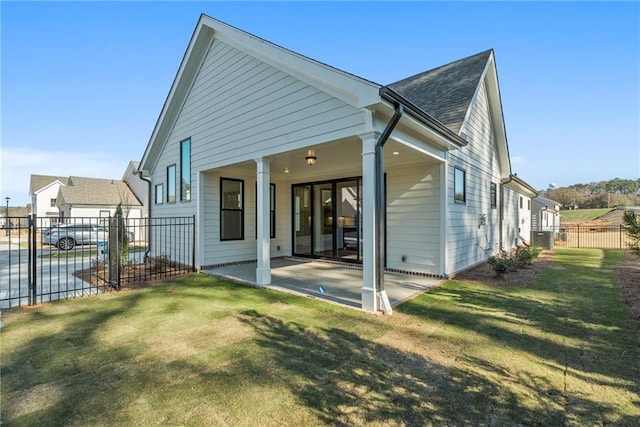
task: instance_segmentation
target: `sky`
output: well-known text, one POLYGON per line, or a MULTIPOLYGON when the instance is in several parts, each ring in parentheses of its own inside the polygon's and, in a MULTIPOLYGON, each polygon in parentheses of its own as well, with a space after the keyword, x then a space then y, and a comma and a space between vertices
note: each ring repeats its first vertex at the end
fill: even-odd
POLYGON ((29 204, 29 178, 31 174, 121 179, 129 162, 141 159, 201 12, 284 47, 380 84, 387 84, 493 47, 513 172, 537 189, 619 178, 637 180, 640 176, 640 3, 634 2, 241 2, 16 2, 0 0, 0 104, 0 202, 9 196, 11 207, 29 204))

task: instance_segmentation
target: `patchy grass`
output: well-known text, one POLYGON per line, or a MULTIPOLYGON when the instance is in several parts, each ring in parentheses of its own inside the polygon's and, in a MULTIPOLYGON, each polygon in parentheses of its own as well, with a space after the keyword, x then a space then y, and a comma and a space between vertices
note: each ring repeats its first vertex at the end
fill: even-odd
POLYGON ((561 220, 562 224, 571 223, 579 223, 592 221, 599 218, 613 210, 608 208, 601 208, 599 209, 588 209, 566 210, 561 210, 561 220))
POLYGON ((150 425, 426 425, 430 424, 475 425, 637 425, 640 420, 638 327, 630 315, 613 280, 611 269, 624 259, 619 252, 559 250, 551 267, 539 274, 536 285, 492 287, 453 280, 402 306, 393 317, 375 316, 304 298, 237 285, 201 275, 185 276, 159 286, 54 303, 41 307, 3 312, 1 375, 2 422, 8 425, 150 425))

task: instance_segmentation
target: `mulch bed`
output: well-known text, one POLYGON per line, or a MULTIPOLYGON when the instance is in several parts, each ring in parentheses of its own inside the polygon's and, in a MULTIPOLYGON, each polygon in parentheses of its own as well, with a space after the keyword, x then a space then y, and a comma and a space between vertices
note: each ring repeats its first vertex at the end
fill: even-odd
POLYGON ((626 251, 626 261, 616 266, 613 272, 617 283, 622 292, 624 298, 634 319, 640 324, 640 256, 632 251, 626 251))

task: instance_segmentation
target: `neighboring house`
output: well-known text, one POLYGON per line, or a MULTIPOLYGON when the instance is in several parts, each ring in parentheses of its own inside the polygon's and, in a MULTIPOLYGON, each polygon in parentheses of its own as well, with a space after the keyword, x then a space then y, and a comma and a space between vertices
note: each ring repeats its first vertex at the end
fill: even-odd
POLYGON ((143 206, 126 183, 118 180, 80 177, 73 176, 68 178, 67 184, 59 189, 57 197, 57 202, 62 222, 66 218, 108 218, 114 216, 117 206, 121 204, 124 217, 128 219, 137 219, 142 217, 143 206))
POLYGON ((31 206, 31 214, 35 214, 39 219, 39 226, 48 227, 58 223, 60 216, 60 212, 57 205, 57 197, 60 188, 66 185, 68 177, 41 175, 30 175, 30 183, 29 192, 32 201, 31 206))
POLYGON ((149 186, 149 182, 145 181, 137 172, 139 168, 139 162, 135 161, 131 161, 128 166, 121 180, 126 183, 138 200, 141 201, 144 207, 142 214, 143 218, 149 217, 148 210, 149 186))
POLYGON ((256 284, 271 283, 270 258, 282 256, 321 258, 363 264, 362 307, 375 312, 384 299, 380 258, 384 255, 385 268, 444 277, 483 261, 501 248, 509 249, 522 239, 520 197, 529 201, 536 191, 512 174, 493 50, 489 50, 385 86, 325 65, 203 15, 201 16, 140 164, 141 171, 153 181, 153 217, 196 215, 196 254, 199 267, 257 260, 256 284), (384 165, 384 175, 376 166, 384 165))
POLYGON ((515 175, 510 178, 503 181, 504 187, 504 208, 505 212, 503 226, 504 232, 503 239, 507 248, 531 243, 532 219, 532 199, 538 195, 535 189, 515 175))
POLYGON ((29 191, 32 199, 31 213, 38 216, 38 226, 49 227, 72 217, 96 218, 113 216, 118 203, 122 203, 124 216, 132 219, 145 217, 144 204, 148 198, 148 184, 137 173, 139 163, 132 160, 127 167, 122 180, 103 179, 79 177, 69 177, 38 175, 31 175, 29 191))
POLYGON ((560 222, 561 218, 560 211, 561 205, 556 201, 540 196, 533 198, 532 201, 532 210, 531 214, 532 230, 537 231, 554 231, 555 233, 559 232, 560 222))

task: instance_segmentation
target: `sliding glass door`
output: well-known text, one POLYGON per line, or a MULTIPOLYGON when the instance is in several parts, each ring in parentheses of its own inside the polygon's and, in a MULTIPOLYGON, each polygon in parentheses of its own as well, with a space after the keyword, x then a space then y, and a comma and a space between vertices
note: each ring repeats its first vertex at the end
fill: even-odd
POLYGON ((361 228, 360 179, 339 180, 297 185, 293 185, 293 241, 294 255, 299 255, 326 258, 339 259, 357 262, 361 261, 361 228))

